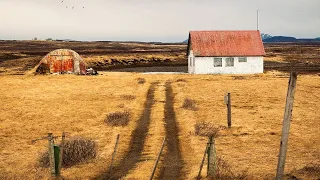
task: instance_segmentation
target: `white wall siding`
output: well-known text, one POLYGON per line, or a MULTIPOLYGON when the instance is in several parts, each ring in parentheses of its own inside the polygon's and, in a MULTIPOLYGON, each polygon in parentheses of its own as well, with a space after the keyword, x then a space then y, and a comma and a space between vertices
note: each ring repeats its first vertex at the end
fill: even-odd
POLYGON ((194 74, 195 66, 195 58, 193 54, 193 51, 190 51, 188 58, 188 73, 190 74, 194 74), (190 64, 190 58, 192 58, 191 61, 192 61, 190 64))
MULTIPOLYGON (((222 57, 222 67, 214 67, 214 57, 194 57, 194 66, 193 73, 198 74, 250 74, 263 73, 263 58, 262 56, 260 57, 247 57, 247 62, 239 62, 238 57, 233 57, 234 59, 234 66, 232 67, 226 67, 225 64, 226 64, 225 59, 227 57, 222 57)), ((189 74, 193 70, 189 68, 189 74)))

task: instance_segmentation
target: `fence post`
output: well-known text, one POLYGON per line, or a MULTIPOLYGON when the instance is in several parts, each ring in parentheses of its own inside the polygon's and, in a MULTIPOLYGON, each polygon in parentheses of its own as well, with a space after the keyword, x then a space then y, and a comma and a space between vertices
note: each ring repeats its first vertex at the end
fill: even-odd
POLYGON ((276 178, 278 180, 282 180, 283 178, 285 164, 286 156, 288 141, 290 126, 290 124, 292 113, 294 98, 295 91, 297 78, 297 73, 293 71, 290 75, 286 100, 286 104, 285 109, 283 123, 282 131, 282 135, 280 145, 280 149, 278 159, 276 178))
POLYGON ((200 167, 199 172, 197 178, 199 180, 201 176, 201 172, 203 167, 206 156, 207 152, 208 154, 209 143, 210 142, 208 142, 205 149, 202 161, 200 167))
POLYGON ((61 170, 63 162, 63 151, 65 140, 65 132, 62 133, 62 138, 60 146, 59 162, 58 166, 58 170, 57 174, 59 175, 61 174, 61 170))
POLYGON ((227 102, 228 113, 227 117, 228 121, 228 127, 231 128, 232 121, 231 120, 231 93, 229 92, 227 96, 228 96, 228 104, 227 102))
POLYGON ((113 153, 112 154, 112 158, 109 169, 109 173, 111 176, 111 172, 112 170, 115 157, 118 144, 120 136, 118 133, 116 140, 113 153))
POLYGON ((214 136, 210 136, 209 141, 208 158, 208 167, 207 176, 209 176, 214 177, 216 174, 216 156, 215 141, 213 137, 214 136))
POLYGON ((52 133, 48 133, 48 145, 49 155, 50 169, 51 175, 55 175, 56 174, 55 167, 54 151, 53 135, 52 133))
POLYGON ((151 180, 153 179, 157 166, 161 155, 165 144, 166 137, 164 137, 162 145, 157 158, 155 163, 153 169, 150 179, 151 180))

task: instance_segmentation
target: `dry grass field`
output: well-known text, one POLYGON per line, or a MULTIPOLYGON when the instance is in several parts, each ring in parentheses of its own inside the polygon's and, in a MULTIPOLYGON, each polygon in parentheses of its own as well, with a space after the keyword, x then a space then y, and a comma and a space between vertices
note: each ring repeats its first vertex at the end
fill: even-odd
MULTIPOLYGON (((40 153, 46 150, 47 141, 43 140, 32 144, 31 140, 46 136, 49 131, 59 136, 63 131, 67 132, 69 138, 76 136, 90 138, 96 141, 98 145, 98 155, 96 159, 62 170, 62 176, 66 179, 103 179, 109 167, 116 135, 120 133, 120 142, 116 160, 115 169, 120 169, 119 163, 127 166, 125 162, 120 162, 122 158, 129 157, 131 149, 138 148, 130 145, 131 140, 140 141, 132 137, 139 125, 146 120, 148 124, 145 137, 141 146, 141 152, 137 152, 140 158, 135 162, 134 166, 123 175, 125 179, 148 179, 164 136, 169 136, 158 168, 156 172, 156 177, 165 177, 162 169, 166 164, 165 159, 170 159, 170 152, 177 153, 168 147, 172 145, 173 134, 178 133, 178 162, 182 162, 181 179, 192 179, 196 177, 208 138, 195 135, 194 125, 201 121, 211 122, 221 129, 216 140, 217 154, 230 165, 235 172, 248 171, 248 179, 273 179, 275 175, 288 80, 288 74, 274 72, 258 75, 235 76, 227 75, 152 75, 133 73, 122 73, 104 72, 98 76, 51 75, 45 76, 0 76, 0 179, 50 179, 49 169, 39 167, 37 160, 40 153), (131 115, 127 126, 113 127, 107 125, 104 121, 108 113, 128 111, 131 115), (227 92, 231 92, 233 125, 231 129, 226 128, 226 107, 222 98, 227 92), (196 110, 181 108, 186 97, 196 102, 196 110), (177 130, 171 129, 165 125, 176 121, 177 130), (137 78, 143 78, 147 81, 140 84, 137 78), (167 123, 163 117, 174 120, 167 123)), ((288 179, 295 177, 301 179, 320 179, 320 124, 319 120, 320 98, 320 75, 299 75, 297 84, 285 171, 288 179)), ((205 177, 205 168, 202 173, 205 177)))

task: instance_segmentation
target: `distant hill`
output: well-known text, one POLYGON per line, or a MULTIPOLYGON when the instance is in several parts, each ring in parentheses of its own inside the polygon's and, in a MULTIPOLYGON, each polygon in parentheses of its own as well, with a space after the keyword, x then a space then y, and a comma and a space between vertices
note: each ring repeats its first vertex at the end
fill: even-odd
POLYGON ((263 39, 263 42, 297 42, 297 39, 295 37, 279 36, 274 36, 272 37, 268 37, 270 38, 263 39))
MULTIPOLYGON (((293 37, 287 36, 272 36, 268 34, 261 33, 261 37, 263 42, 269 43, 286 42, 316 42, 320 42, 320 37, 314 38, 315 39, 309 38, 301 38, 301 39, 293 37)), ((183 41, 181 42, 183 43, 188 43, 188 39, 183 41)))
POLYGON ((273 43, 282 42, 320 42, 320 37, 312 39, 313 38, 304 38, 306 39, 301 38, 301 39, 293 37, 285 36, 272 36, 268 34, 263 34, 262 32, 261 37, 264 43, 265 42, 270 42, 268 43, 273 42, 273 43))

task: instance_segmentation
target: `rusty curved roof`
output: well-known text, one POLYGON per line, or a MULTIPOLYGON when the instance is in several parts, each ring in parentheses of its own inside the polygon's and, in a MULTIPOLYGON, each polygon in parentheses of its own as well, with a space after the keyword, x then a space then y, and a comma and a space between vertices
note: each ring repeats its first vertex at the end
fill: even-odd
POLYGON ((202 57, 209 56, 264 56, 265 52, 261 37, 259 31, 255 30, 249 31, 192 31, 189 33, 188 52, 189 55, 189 50, 193 50, 193 54, 196 56, 204 56, 202 57))

